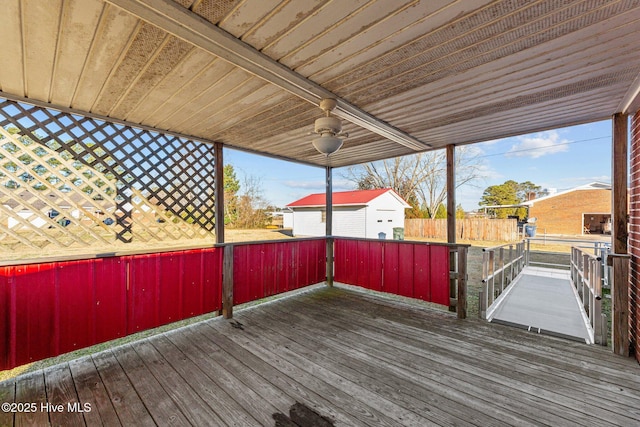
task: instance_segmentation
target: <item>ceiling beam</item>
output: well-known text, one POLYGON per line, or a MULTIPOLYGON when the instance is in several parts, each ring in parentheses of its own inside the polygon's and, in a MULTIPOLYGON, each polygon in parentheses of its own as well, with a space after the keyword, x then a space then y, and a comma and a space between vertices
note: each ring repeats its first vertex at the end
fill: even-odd
POLYGON ((640 74, 635 78, 635 79, 630 85, 627 93, 620 104, 618 109, 615 113, 619 112, 627 115, 634 114, 635 112, 640 110, 640 74))
POLYGON ((322 98, 336 98, 337 106, 333 113, 341 118, 373 132, 383 137, 416 151, 424 151, 432 146, 385 122, 340 98, 330 91, 279 63, 254 48, 171 0, 104 0, 107 2, 165 31, 263 79, 317 106, 322 98))
MULTIPOLYGON (((191 135, 149 126, 142 124, 119 119, 114 117, 101 115, 87 111, 62 106, 30 98, 19 96, 0 90, 0 97, 8 100, 32 105, 42 108, 55 110, 67 114, 82 116, 91 118, 118 125, 164 134, 208 144, 215 145, 215 141, 195 135, 191 135)), ((308 166, 326 168, 324 164, 287 157, 270 153, 254 150, 244 147, 239 147, 229 144, 224 144, 225 149, 231 149, 283 161, 296 163, 308 166)))

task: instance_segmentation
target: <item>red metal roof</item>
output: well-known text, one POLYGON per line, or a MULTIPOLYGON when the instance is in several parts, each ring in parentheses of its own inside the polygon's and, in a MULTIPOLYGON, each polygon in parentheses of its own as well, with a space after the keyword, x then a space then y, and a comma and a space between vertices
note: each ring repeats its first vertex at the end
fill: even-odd
MULTIPOLYGON (((385 193, 393 190, 389 188, 383 188, 385 189, 363 190, 340 192, 333 192, 333 205, 365 205, 374 199, 385 193)), ((304 197, 287 205, 287 207, 308 207, 323 206, 326 204, 325 193, 316 193, 304 197)))

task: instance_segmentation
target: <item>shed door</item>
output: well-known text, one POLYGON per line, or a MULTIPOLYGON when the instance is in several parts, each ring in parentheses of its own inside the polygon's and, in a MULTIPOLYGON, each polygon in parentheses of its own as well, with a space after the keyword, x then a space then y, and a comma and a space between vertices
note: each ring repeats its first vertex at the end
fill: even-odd
POLYGON ((393 222, 395 212, 394 210, 376 209, 375 214, 375 221, 373 225, 374 237, 378 237, 379 233, 382 232, 386 235, 386 239, 393 239, 393 227, 399 226, 393 222))

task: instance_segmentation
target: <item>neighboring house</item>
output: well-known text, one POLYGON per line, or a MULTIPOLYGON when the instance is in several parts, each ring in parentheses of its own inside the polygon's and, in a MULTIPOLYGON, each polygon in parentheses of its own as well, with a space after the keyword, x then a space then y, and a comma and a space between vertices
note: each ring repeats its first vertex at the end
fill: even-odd
MULTIPOLYGON (((384 233, 387 239, 393 239, 393 228, 404 228, 404 210, 411 207, 392 189, 377 189, 333 193, 333 211, 332 234, 336 236, 370 238, 380 238, 379 233, 384 233)), ((293 211, 293 236, 324 236, 326 231, 325 193, 318 193, 309 195, 286 206, 293 211)))
POLYGON ((282 209, 284 210, 279 210, 267 212, 266 213, 270 219, 270 225, 267 226, 267 228, 292 228, 292 212, 288 209, 282 209))
POLYGON ((282 211, 283 217, 283 228, 288 229, 293 229, 293 211, 288 208, 282 211))
POLYGON ((606 234, 611 233, 611 185, 604 183, 594 182, 588 184, 528 201, 522 204, 529 207, 529 218, 536 218, 537 233, 577 235, 584 234, 606 234))

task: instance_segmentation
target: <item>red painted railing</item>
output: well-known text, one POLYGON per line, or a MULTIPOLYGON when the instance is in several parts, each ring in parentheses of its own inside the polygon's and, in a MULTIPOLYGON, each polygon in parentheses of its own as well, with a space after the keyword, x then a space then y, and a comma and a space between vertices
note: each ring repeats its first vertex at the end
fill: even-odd
POLYGON ((373 290, 415 298, 448 306, 450 302, 450 280, 449 267, 450 249, 448 245, 431 243, 344 239, 335 239, 335 281, 358 286, 373 290))
MULTIPOLYGON (((82 260, 51 262, 0 267, 0 369, 7 369, 187 318, 223 309, 230 315, 233 304, 244 303, 322 282, 326 280, 326 238, 271 242, 228 244, 221 247, 139 255, 128 255, 82 260)), ((449 259, 450 247, 446 245, 349 239, 335 239, 335 279, 342 282, 447 305, 449 301, 449 259)))
POLYGON ((326 240, 322 238, 310 240, 294 240, 283 242, 267 242, 239 245, 234 244, 233 257, 233 275, 234 279, 233 294, 233 304, 240 304, 297 289, 324 281, 326 277, 326 240))
POLYGON ((0 267, 0 369, 6 369, 96 344, 147 329, 221 309, 222 248, 209 248, 153 254, 120 256, 83 260, 0 267))

